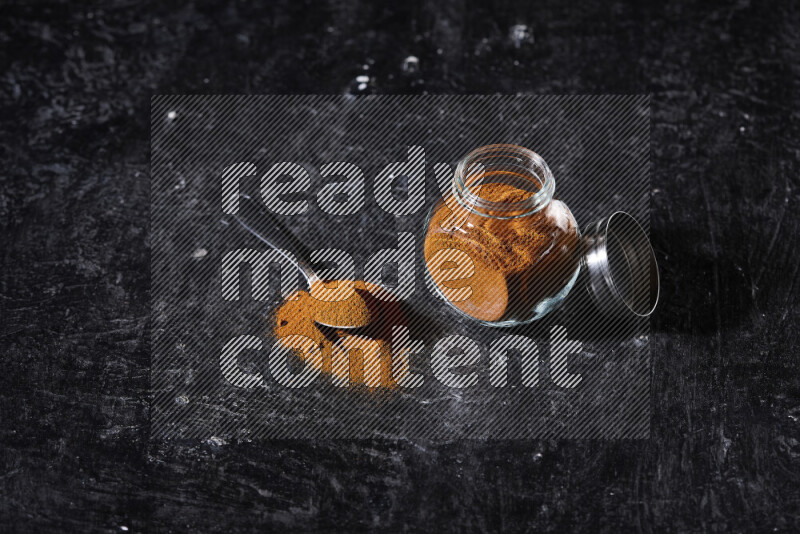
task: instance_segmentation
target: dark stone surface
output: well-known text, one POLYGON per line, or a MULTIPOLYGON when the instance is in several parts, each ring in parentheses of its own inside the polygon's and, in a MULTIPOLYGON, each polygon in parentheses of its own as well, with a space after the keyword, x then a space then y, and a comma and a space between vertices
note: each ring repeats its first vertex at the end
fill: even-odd
MULTIPOLYGON (((649 321, 603 321, 579 281, 561 308, 530 325, 503 329, 484 327, 454 312, 427 288, 422 246, 426 217, 440 195, 434 169, 438 162, 455 162, 475 148, 502 141, 537 147, 557 177, 557 190, 583 229, 604 215, 622 209, 648 224, 650 197, 649 99, 643 95, 587 97, 557 96, 409 95, 275 95, 235 97, 164 95, 152 99, 150 252, 151 258, 151 437, 200 440, 373 438, 448 441, 459 439, 647 438, 651 417, 649 321), (222 263, 229 252, 244 249, 267 251, 265 245, 235 224, 221 225, 220 177, 226 167, 238 161, 251 161, 257 175, 239 180, 238 192, 259 200, 238 215, 267 239, 276 238, 275 222, 287 228, 310 250, 337 248, 351 254, 358 279, 369 257, 379 249, 397 248, 400 231, 415 237, 411 253, 402 252, 416 288, 404 301, 409 336, 423 344, 409 364, 424 382, 420 387, 367 395, 333 387, 322 378, 309 387, 290 389, 276 382, 271 359, 275 338, 270 332, 273 313, 282 301, 275 276, 263 301, 252 297, 255 276, 242 275, 239 300, 222 299, 222 263), (424 147, 424 196, 413 213, 397 217, 378 205, 377 175, 394 162, 408 159, 407 144, 424 147), (259 176, 280 160, 301 164, 309 176, 309 194, 300 194, 309 204, 305 213, 263 218, 259 176), (320 165, 340 159, 359 166, 365 178, 364 204, 355 215, 331 215, 322 209, 324 196, 320 165), (476 386, 455 390, 439 383, 432 373, 432 353, 437 342, 457 334, 477 343, 476 386), (541 379, 535 387, 521 387, 521 355, 512 358, 508 388, 489 385, 489 359, 504 354, 490 345, 511 334, 535 343, 541 379), (257 336, 264 346, 238 356, 238 369, 260 372, 264 385, 253 388, 234 387, 221 373, 223 347, 240 335, 257 336), (552 328, 562 328, 583 345, 565 367, 582 377, 574 390, 556 384, 552 328)), ((383 312, 387 326, 406 322, 383 312)), ((282 270, 281 281, 292 282, 294 269, 282 270)))
POLYGON ((5 6, 0 24, 1 59, 0 288, 0 527, 5 530, 253 530, 266 527, 301 530, 695 530, 797 530, 800 526, 800 379, 795 348, 798 337, 798 157, 800 153, 800 9, 790 3, 710 2, 635 8, 619 4, 436 3, 194 3, 181 8, 117 1, 100 10, 39 3, 5 6), (663 274, 663 300, 653 320, 652 438, 646 441, 480 442, 344 442, 162 443, 149 441, 148 108, 152 93, 340 93, 348 90, 367 64, 374 93, 652 93, 653 240, 663 274), (516 45, 509 32, 516 23, 527 24, 532 37, 516 45), (403 74, 400 66, 410 53, 419 57, 419 73, 403 74))

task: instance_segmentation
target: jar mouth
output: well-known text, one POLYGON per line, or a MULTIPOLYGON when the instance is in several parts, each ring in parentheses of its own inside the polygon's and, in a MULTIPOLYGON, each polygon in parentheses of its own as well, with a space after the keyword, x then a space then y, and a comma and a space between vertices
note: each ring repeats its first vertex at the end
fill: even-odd
POLYGON ((531 150, 520 146, 509 144, 494 144, 478 148, 469 153, 458 163, 452 186, 454 196, 463 207, 480 215, 502 218, 514 218, 529 215, 538 211, 545 207, 553 197, 555 189, 555 181, 551 171, 542 157, 531 150), (525 193, 513 201, 496 201, 483 198, 480 192, 485 184, 500 183, 512 186, 525 193))

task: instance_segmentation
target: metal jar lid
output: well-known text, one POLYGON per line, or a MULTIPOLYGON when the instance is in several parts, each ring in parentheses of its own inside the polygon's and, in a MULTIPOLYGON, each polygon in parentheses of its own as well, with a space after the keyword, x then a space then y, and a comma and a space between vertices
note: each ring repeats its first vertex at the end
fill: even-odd
POLYGON ((655 256, 647 235, 644 230, 630 214, 619 211, 588 226, 583 237, 584 252, 581 270, 585 271, 584 284, 592 300, 601 310, 609 315, 647 317, 655 310, 660 295, 660 285, 658 269, 655 256))

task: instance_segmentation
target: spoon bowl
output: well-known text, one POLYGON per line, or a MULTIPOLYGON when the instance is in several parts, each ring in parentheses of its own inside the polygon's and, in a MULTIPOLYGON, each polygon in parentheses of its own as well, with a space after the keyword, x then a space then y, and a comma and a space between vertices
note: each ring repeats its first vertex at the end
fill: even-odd
MULTIPOLYGON (((349 298, 338 300, 318 300, 314 321, 320 325, 340 329, 353 329, 367 327, 372 319, 374 304, 374 299, 366 289, 363 282, 356 281, 353 293, 349 298)), ((311 285, 311 294, 320 291, 336 291, 341 289, 341 285, 350 281, 337 281, 337 288, 329 289, 322 289, 323 282, 317 281, 311 285)))

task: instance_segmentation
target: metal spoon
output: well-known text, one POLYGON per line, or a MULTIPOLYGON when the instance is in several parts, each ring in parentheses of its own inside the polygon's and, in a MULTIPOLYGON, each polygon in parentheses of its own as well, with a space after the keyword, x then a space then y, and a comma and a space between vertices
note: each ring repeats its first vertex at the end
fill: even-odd
MULTIPOLYGON (((323 281, 310 265, 310 251, 279 219, 250 197, 245 195, 240 195, 238 213, 234 215, 229 215, 221 222, 230 226, 236 227, 255 237, 263 243, 276 250, 294 266, 298 269, 307 282, 309 289, 323 281)), ((369 307, 357 291, 352 297, 346 300, 330 303, 337 306, 362 306, 366 308, 358 315, 369 317, 367 322, 356 325, 349 325, 329 324, 315 318, 315 322, 323 326, 340 329, 353 329, 365 327, 372 319, 369 312, 369 307)))

